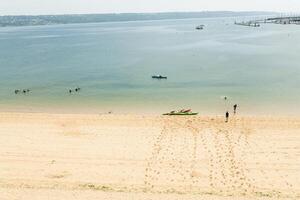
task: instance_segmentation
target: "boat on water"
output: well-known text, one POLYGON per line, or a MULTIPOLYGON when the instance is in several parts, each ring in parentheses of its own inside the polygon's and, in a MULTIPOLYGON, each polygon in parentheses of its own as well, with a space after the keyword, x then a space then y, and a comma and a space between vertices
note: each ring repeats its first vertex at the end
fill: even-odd
POLYGON ((186 110, 182 109, 184 110, 176 111, 172 111, 168 113, 163 114, 163 115, 174 116, 172 115, 183 116, 189 116, 198 115, 198 113, 192 112, 192 110, 190 109, 186 110))
POLYGON ((200 25, 195 27, 197 28, 195 29, 199 30, 203 30, 204 29, 204 25, 200 25))
POLYGON ((167 77, 166 76, 158 75, 153 75, 152 78, 155 79, 167 79, 167 77))

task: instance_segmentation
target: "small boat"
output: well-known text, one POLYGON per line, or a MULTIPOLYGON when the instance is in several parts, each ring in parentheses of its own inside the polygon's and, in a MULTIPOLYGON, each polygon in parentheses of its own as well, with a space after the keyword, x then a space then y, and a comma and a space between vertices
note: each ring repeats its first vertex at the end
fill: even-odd
POLYGON ((204 25, 200 25, 195 28, 198 30, 203 30, 204 29, 204 25))
POLYGON ((167 77, 165 76, 159 75, 155 75, 151 77, 154 79, 167 79, 167 77))
POLYGON ((168 116, 174 115, 185 116, 198 115, 198 113, 191 112, 193 111, 190 109, 186 110, 182 109, 184 110, 176 111, 171 111, 170 113, 166 113, 162 115, 170 115, 168 116))
POLYGON ((175 115, 178 116, 191 116, 198 115, 198 113, 166 113, 162 115, 175 116, 175 115))

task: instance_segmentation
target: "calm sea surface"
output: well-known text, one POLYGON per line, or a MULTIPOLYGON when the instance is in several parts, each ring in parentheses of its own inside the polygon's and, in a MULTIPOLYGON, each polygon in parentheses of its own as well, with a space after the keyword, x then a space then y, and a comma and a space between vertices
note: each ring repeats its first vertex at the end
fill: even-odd
POLYGON ((234 19, 230 18, 212 18, 208 19, 174 20, 158 21, 110 23, 62 25, 33 27, 10 27, 0 28, 0 111, 59 112, 87 112, 102 113, 110 111, 117 113, 158 113, 180 108, 191 108, 203 114, 222 114, 234 104, 239 104, 242 114, 298 114, 300 110, 300 26, 267 24, 259 28, 246 27, 233 25, 234 19), (14 89, 28 89, 32 91, 26 95, 14 95, 14 89), (168 80, 152 80, 151 75, 160 74, 168 76, 168 80), (81 92, 69 95, 68 90, 81 86, 81 92), (201 31, 194 30, 196 25, 205 24, 205 29, 201 31), (229 100, 225 102, 221 96, 228 96, 229 100))

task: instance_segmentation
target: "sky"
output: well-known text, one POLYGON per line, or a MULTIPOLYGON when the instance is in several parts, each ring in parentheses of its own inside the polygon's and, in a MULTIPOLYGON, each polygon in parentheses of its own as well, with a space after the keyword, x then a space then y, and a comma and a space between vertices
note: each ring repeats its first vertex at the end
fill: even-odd
POLYGON ((47 14, 75 14, 98 13, 123 13, 160 12, 187 11, 233 11, 277 11, 287 13, 300 13, 300 0, 0 0, 0 15, 15 15, 24 14, 28 15, 47 14))

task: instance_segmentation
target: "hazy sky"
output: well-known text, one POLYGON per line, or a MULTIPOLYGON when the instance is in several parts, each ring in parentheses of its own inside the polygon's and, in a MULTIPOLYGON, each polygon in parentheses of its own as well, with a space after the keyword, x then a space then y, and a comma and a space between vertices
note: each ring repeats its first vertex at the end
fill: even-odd
POLYGON ((0 15, 19 14, 58 14, 81 13, 109 13, 132 12, 154 12, 177 11, 192 11, 215 10, 246 11, 270 11, 293 12, 300 12, 300 0, 0 0, 0 15))

